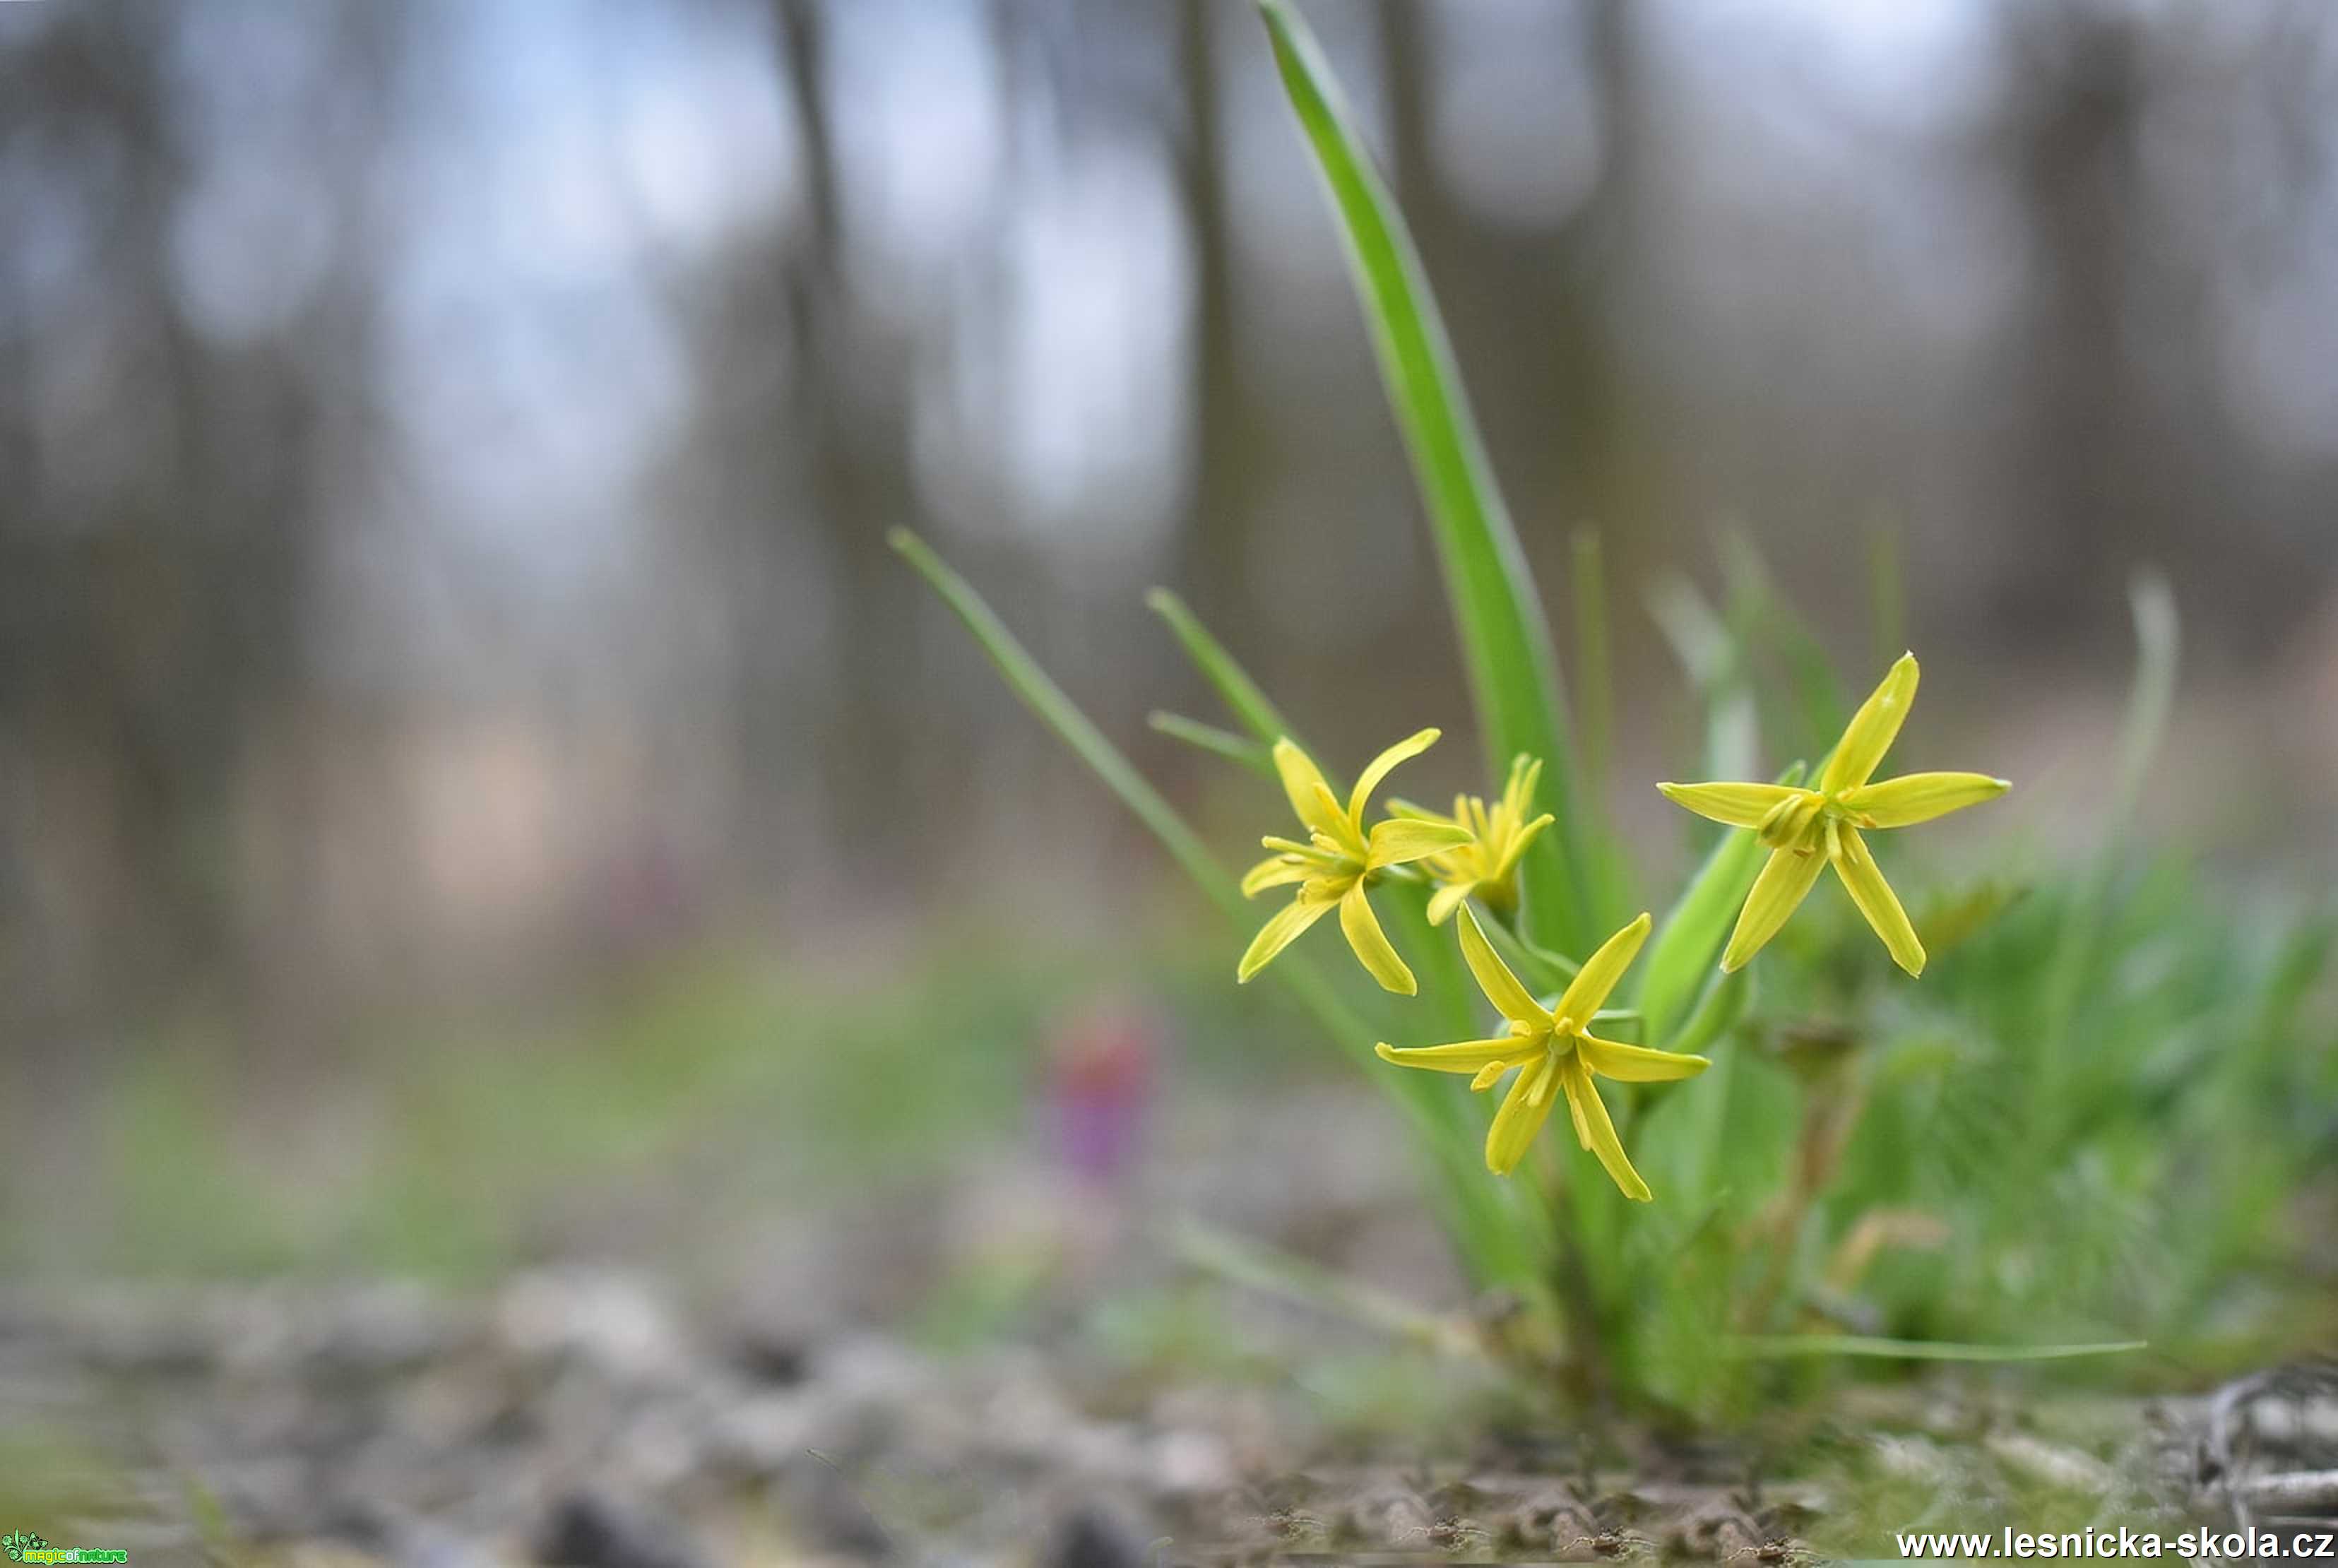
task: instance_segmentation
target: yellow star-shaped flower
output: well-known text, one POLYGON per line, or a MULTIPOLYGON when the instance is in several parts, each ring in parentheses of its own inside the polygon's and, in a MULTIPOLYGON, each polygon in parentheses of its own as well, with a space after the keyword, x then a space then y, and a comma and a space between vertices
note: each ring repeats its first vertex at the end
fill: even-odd
POLYGON ((1389 868, 1420 860, 1469 842, 1469 832, 1457 826, 1414 818, 1390 818, 1365 830, 1362 813, 1371 793, 1397 765, 1428 750, 1441 732, 1427 728, 1383 751, 1366 767, 1343 808, 1313 762, 1287 737, 1275 742, 1272 759, 1293 809, 1311 835, 1307 844, 1269 836, 1262 843, 1275 853, 1252 868, 1241 884, 1245 897, 1278 885, 1301 884, 1297 897, 1262 928, 1238 964, 1237 983, 1245 983, 1288 945, 1336 905, 1346 938, 1362 965, 1384 988, 1405 995, 1417 994, 1417 981, 1383 933, 1366 897, 1366 887, 1389 868))
POLYGON ((1899 732, 1918 685, 1919 669, 1912 652, 1903 655, 1852 718, 1812 788, 1736 782, 1657 785, 1667 797, 1697 814, 1727 825, 1755 829, 1773 852, 1750 892, 1722 959, 1724 972, 1741 968, 1779 930, 1813 886, 1824 864, 1832 864, 1855 905, 1904 971, 1920 975, 1927 956, 1909 920, 1862 837, 1862 830, 1909 826, 1997 797, 2010 788, 2008 780, 1973 772, 1927 772, 1868 782, 1899 732))
POLYGON ((1458 925, 1461 951, 1483 991, 1508 1023, 1508 1033, 1499 1037, 1410 1050, 1379 1044, 1378 1055, 1399 1065, 1474 1074, 1471 1089, 1483 1092, 1511 1068, 1518 1070, 1489 1129, 1486 1148, 1487 1166, 1497 1174, 1508 1175, 1520 1161, 1562 1093, 1567 1102, 1579 1145, 1595 1154, 1626 1197, 1646 1202, 1652 1194, 1627 1158, 1593 1081, 1594 1073, 1624 1082, 1672 1081, 1694 1076, 1711 1064, 1705 1057, 1655 1050, 1600 1039, 1586 1029, 1648 936, 1652 924, 1646 912, 1615 935, 1586 960, 1553 1008, 1545 1009, 1496 954, 1466 905, 1458 925))
POLYGON ((1528 819, 1542 762, 1522 753, 1514 759, 1501 797, 1490 806, 1478 797, 1457 795, 1450 818, 1392 799, 1390 809, 1397 816, 1460 827, 1469 833, 1469 842, 1426 858, 1421 866, 1439 885, 1427 911, 1432 925, 1442 925, 1458 906, 1474 895, 1506 919, 1517 906, 1517 864, 1526 848, 1555 819, 1549 812, 1528 819))

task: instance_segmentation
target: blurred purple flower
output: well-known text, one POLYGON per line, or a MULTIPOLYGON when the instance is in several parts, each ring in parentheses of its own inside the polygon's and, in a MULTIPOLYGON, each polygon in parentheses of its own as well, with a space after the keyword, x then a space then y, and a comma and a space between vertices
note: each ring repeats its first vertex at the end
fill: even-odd
POLYGON ((1128 1175, 1140 1154, 1153 1102, 1159 1044, 1158 1024, 1144 1009, 1122 1000, 1105 1000, 1086 1006, 1057 1026, 1048 1046, 1046 1094, 1054 1153, 1082 1180, 1100 1185, 1117 1185, 1128 1175))

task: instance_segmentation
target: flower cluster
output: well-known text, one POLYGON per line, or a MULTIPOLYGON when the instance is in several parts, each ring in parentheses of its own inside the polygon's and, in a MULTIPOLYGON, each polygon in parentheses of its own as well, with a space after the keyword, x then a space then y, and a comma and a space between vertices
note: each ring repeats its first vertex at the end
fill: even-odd
MULTIPOLYGON (((1505 963, 1470 905, 1474 899, 1499 932, 1512 930, 1518 914, 1518 862, 1553 818, 1531 815, 1541 761, 1519 756, 1497 802, 1460 795, 1449 817, 1394 800, 1386 818, 1366 828, 1370 798, 1397 766, 1429 749, 1439 732, 1423 729, 1373 759, 1342 804, 1315 763, 1287 737, 1273 746, 1274 767, 1308 839, 1265 838, 1271 855, 1243 879, 1243 895, 1295 884, 1295 897, 1262 928, 1237 966, 1244 983, 1335 906, 1346 940, 1367 971, 1387 990, 1411 996, 1418 982, 1382 929, 1368 894, 1390 879, 1429 886, 1428 920, 1440 926, 1457 914, 1460 955, 1505 1026, 1493 1037, 1412 1049, 1379 1044, 1380 1057, 1398 1065, 1471 1075, 1474 1092, 1515 1073, 1489 1129, 1485 1153, 1489 1170, 1506 1176, 1518 1164, 1560 1098, 1565 1098, 1577 1139, 1630 1199, 1647 1200, 1652 1195, 1626 1154, 1594 1078, 1655 1083, 1692 1077, 1710 1064, 1705 1057, 1605 1040, 1590 1029, 1652 929, 1645 912, 1601 944, 1547 1006, 1505 963)), ((1903 722, 1919 679, 1915 658, 1904 654, 1853 717, 1812 787, 1731 782, 1658 785, 1670 799, 1708 818, 1755 832, 1772 852, 1750 890, 1721 962, 1724 972, 1741 968, 1783 925, 1829 864, 1896 963, 1912 975, 1922 972, 1925 951, 1862 834, 1920 822, 2004 793, 2008 781, 1979 773, 1929 772, 1870 782, 1903 722)))

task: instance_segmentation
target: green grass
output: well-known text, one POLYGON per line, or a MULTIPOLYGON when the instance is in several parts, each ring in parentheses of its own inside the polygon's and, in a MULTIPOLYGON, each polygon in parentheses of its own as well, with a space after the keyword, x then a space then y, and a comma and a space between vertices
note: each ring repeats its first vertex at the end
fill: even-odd
POLYGON ((188 1023, 123 1058, 88 1104, 72 1230, 27 1200, 0 1211, 0 1261, 12 1270, 168 1277, 383 1271, 464 1284, 573 1245, 592 1249, 595 1212, 613 1205, 659 1203, 678 1181, 715 1180, 675 1208, 703 1216, 706 1244, 751 1228, 759 1205, 812 1214, 849 1196, 933 1180, 978 1149, 1028 1137, 1045 1040, 1068 1004, 1118 984, 1177 1013, 1195 998, 1188 1064, 1204 1076, 1231 1072, 1276 1021, 1251 997, 1229 1002, 1189 964, 1148 976, 1123 955, 971 946, 941 937, 883 975, 850 975, 725 951, 683 956, 545 1011, 513 1008, 457 1017, 425 1012, 375 1021, 332 1068, 292 1081, 252 1060, 224 1024, 188 1023))

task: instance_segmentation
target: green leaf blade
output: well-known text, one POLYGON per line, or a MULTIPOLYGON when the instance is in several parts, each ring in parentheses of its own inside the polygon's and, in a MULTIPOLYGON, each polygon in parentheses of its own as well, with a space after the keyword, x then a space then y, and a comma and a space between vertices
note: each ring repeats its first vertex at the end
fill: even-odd
POLYGON ((1272 781, 1276 776, 1270 752, 1263 744, 1171 711, 1154 710, 1148 718, 1148 725, 1155 731, 1241 766, 1272 781))
POLYGON ((1154 834, 1199 887, 1237 923, 1248 919, 1247 907, 1235 882, 1178 814, 1036 662, 978 593, 914 534, 897 527, 889 535, 889 542, 926 581, 968 629, 1010 688, 1154 834))
POLYGON ((1736 1355, 1752 1357, 1837 1357, 1964 1362, 2018 1362, 2064 1359, 2136 1352, 2148 1349, 2148 1341, 2132 1340, 2036 1346, 1999 1346, 1954 1342, 1896 1339, 1860 1336, 1812 1334, 1741 1337, 1731 1345, 1736 1355))
POLYGON ((1423 494, 1478 717, 1490 777, 1498 778, 1519 751, 1543 759, 1545 802, 1557 821, 1526 856, 1521 872, 1537 937, 1568 952, 1584 952, 1604 935, 1600 867, 1591 859, 1579 798, 1581 789, 1549 629, 1513 524, 1501 499, 1419 255, 1311 31, 1285 0, 1259 0, 1279 70, 1334 208, 1386 388, 1423 494))
MULTIPOLYGON (((1646 1039, 1665 1048, 1704 990, 1710 972, 1767 853, 1755 832, 1733 829, 1717 844, 1660 925, 1644 965, 1638 1004, 1646 1020, 1646 1039)), ((1799 784, 1804 769, 1798 762, 1777 778, 1779 784, 1799 784)))
POLYGON ((1229 710, 1265 746, 1285 736, 1298 742, 1298 733, 1222 642, 1203 625, 1179 596, 1164 588, 1154 588, 1146 594, 1145 603, 1164 621, 1193 663, 1225 703, 1229 710))
MULTIPOLYGON (((1518 1222, 1518 1191, 1488 1177, 1477 1151, 1477 1129, 1463 1122, 1463 1107, 1435 1075, 1386 1069, 1372 1051, 1380 1034, 1345 1001, 1333 983, 1302 954, 1286 950, 1268 971, 1397 1104, 1421 1136, 1433 1201, 1478 1282, 1531 1290, 1546 1261, 1532 1243, 1538 1231, 1518 1222)), ((1183 818, 1045 671, 974 589, 913 533, 895 528, 888 540, 961 621, 1013 691, 1131 810, 1239 930, 1253 928, 1260 913, 1183 818)))

